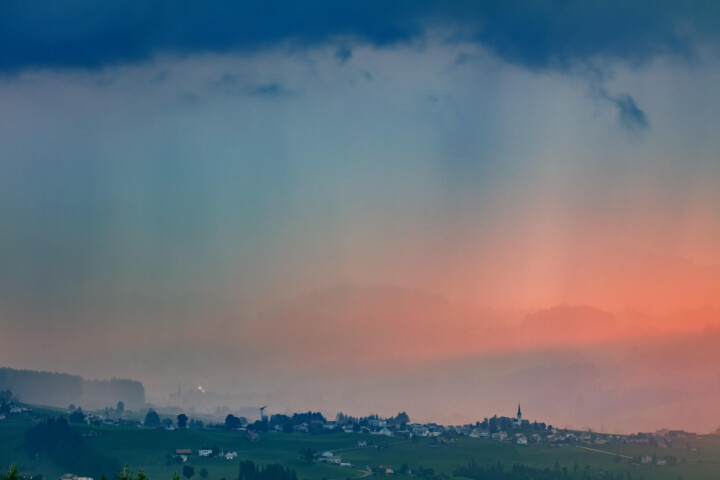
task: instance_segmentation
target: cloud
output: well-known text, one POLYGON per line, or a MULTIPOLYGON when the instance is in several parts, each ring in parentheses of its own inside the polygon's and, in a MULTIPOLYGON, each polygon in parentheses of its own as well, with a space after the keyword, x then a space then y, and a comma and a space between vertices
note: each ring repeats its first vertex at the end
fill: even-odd
POLYGON ((621 126, 632 133, 639 133, 648 128, 650 124, 644 111, 638 107, 636 102, 632 96, 626 93, 620 94, 614 96, 610 94, 602 87, 598 93, 599 98, 612 104, 618 108, 618 119, 621 126))
POLYGON ((252 89, 249 94, 252 96, 267 96, 267 97, 280 95, 285 91, 280 84, 276 83, 269 83, 271 84, 260 85, 252 89))
POLYGON ((637 105, 634 99, 629 94, 623 94, 612 99, 619 109, 619 119, 621 124, 628 130, 635 132, 648 128, 649 123, 645 114, 637 105))
POLYGON ((335 55, 341 63, 345 63, 346 62, 352 57, 352 50, 346 47, 342 47, 337 50, 335 55))
MULTIPOLYGON (((549 2, 492 1, 475 3, 416 1, 395 2, 365 1, 331 2, 319 0, 299 3, 285 0, 272 2, 219 0, 199 3, 182 0, 126 1, 109 0, 102 2, 75 0, 59 3, 48 0, 32 2, 3 2, 0 18, 0 71, 10 72, 31 68, 69 68, 92 69, 120 63, 142 62, 160 54, 216 53, 253 51, 289 42, 300 47, 334 43, 352 38, 357 43, 386 46, 421 38, 434 26, 449 30, 448 37, 475 41, 489 48, 504 60, 532 68, 561 68, 599 56, 641 61, 661 52, 691 54, 695 37, 716 42, 720 31, 712 2, 697 1, 681 2, 620 1, 590 2, 549 2)), ((351 51, 339 49, 341 61, 351 51)))

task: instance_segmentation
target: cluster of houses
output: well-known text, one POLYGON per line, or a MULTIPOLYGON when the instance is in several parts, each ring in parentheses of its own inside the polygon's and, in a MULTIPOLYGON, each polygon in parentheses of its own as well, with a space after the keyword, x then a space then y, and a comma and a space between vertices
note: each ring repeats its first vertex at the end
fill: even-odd
POLYGON ((10 404, 4 404, 5 408, 0 412, 0 420, 4 420, 10 417, 14 416, 21 415, 26 417, 30 415, 31 410, 28 408, 14 405, 10 404))
MULTIPOLYGON (((226 452, 218 449, 203 447, 196 452, 199 457, 210 457, 223 458, 226 460, 233 460, 237 458, 238 454, 236 451, 230 451, 226 452)), ((193 449, 175 449, 175 457, 185 463, 189 457, 193 455, 193 449)))
POLYGON ((71 473, 67 473, 63 475, 62 474, 61 480, 93 480, 93 478, 91 477, 80 477, 71 473))
POLYGON ((330 451, 325 451, 320 453, 317 459, 318 461, 326 463, 332 465, 336 465, 342 467, 352 467, 352 464, 348 462, 343 462, 340 455, 335 454, 330 451))

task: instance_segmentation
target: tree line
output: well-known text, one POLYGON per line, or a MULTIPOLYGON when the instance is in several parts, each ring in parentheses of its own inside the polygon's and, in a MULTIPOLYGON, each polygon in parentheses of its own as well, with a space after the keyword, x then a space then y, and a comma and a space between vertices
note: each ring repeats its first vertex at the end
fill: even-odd
POLYGON ((599 480, 641 480, 643 477, 635 477, 629 472, 592 471, 588 465, 582 470, 576 463, 571 471, 566 467, 561 467, 557 461, 553 468, 538 468, 518 463, 515 463, 508 467, 500 462, 494 464, 480 465, 473 458, 467 465, 457 468, 454 472, 454 476, 464 477, 476 480, 584 480, 588 479, 599 480))
POLYGON ((24 448, 32 455, 47 455, 53 462, 67 470, 85 472, 94 477, 98 477, 104 472, 118 470, 120 464, 118 460, 106 457, 92 450, 85 444, 81 435, 76 429, 72 428, 64 417, 49 419, 41 421, 33 427, 27 430, 25 437, 24 448))
POLYGON ((0 388, 10 392, 22 402, 64 407, 71 403, 93 404, 98 406, 112 404, 120 399, 132 405, 138 405, 145 402, 145 393, 143 383, 128 379, 92 380, 86 380, 79 376, 62 373, 28 370, 18 370, 0 366, 0 388))

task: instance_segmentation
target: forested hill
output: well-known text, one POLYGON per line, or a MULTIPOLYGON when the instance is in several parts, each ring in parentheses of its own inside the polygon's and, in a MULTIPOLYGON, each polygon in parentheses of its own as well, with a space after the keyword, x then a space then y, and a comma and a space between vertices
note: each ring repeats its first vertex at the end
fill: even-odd
POLYGON ((122 401, 129 407, 145 403, 145 388, 141 382, 127 379, 93 380, 86 380, 79 376, 62 373, 27 370, 18 370, 0 366, 0 390, 9 389, 18 400, 25 403, 63 407, 67 407, 71 403, 88 408, 95 408, 115 405, 118 401, 122 401))

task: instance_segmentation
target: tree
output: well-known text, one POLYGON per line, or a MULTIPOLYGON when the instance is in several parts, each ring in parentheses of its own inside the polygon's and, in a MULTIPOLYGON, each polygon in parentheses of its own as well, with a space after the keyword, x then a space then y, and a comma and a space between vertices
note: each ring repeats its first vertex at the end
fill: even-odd
POLYGON ((68 407, 68 411, 69 413, 73 413, 76 409, 76 408, 75 404, 71 403, 68 407))
POLYGON ((194 475, 194 467, 187 465, 186 464, 183 468, 183 476, 189 479, 194 475))
POLYGON ((225 422, 226 428, 229 430, 238 429, 241 425, 241 419, 229 413, 226 417, 225 422))
POLYGON ((410 421, 409 417, 407 413, 403 411, 403 412, 398 413, 394 420, 394 423, 398 424, 405 423, 409 423, 410 421))
POLYGON ((69 421, 75 423, 83 423, 85 420, 85 416, 81 407, 79 407, 70 415, 69 416, 69 421))
POLYGON ((124 408, 125 406, 123 401, 118 401, 117 404, 116 409, 118 413, 119 414, 125 413, 124 412, 124 408))
POLYGON ((179 476, 177 472, 173 472, 172 480, 179 480, 179 476))
POLYGON ((256 480, 257 474, 257 469, 254 463, 250 459, 245 461, 241 461, 239 467, 239 471, 238 480, 256 480))
POLYGON ((156 427, 160 426, 161 422, 159 415, 153 410, 152 409, 147 412, 144 423, 144 425, 148 427, 156 427))
POLYGON ((135 480, 134 474, 129 468, 127 464, 118 472, 116 479, 117 477, 117 480, 135 480))
POLYGON ((18 471, 17 466, 14 462, 10 467, 7 474, 2 475, 2 480, 18 480, 18 471))
POLYGON ((182 413, 177 416, 177 424, 178 428, 185 428, 187 427, 188 417, 184 414, 182 413))
POLYGON ((200 468, 199 475, 204 479, 206 479, 208 476, 208 471, 206 468, 202 468, 201 470, 200 468))
POLYGON ((308 447, 306 447, 300 450, 301 457, 302 456, 308 464, 313 462, 316 451, 308 447))

